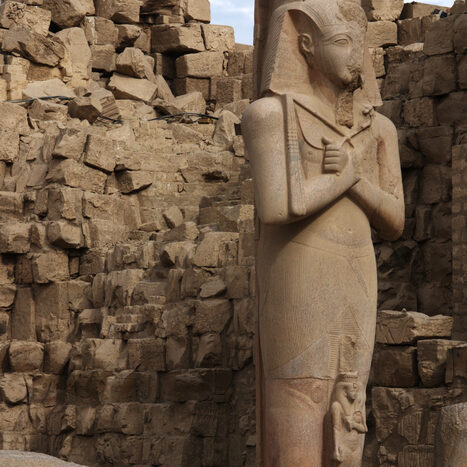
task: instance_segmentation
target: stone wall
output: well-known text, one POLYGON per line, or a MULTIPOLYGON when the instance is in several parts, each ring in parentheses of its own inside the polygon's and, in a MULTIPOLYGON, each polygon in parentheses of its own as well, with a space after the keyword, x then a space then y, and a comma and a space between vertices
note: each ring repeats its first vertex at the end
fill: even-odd
MULTIPOLYGON (((0 104, 0 363, 0 448, 39 451, 86 465, 255 466, 254 287, 254 213, 251 177, 237 123, 252 94, 252 47, 235 44, 232 28, 210 25, 208 0, 69 0, 27 0, 0 4, 1 71, 0 100, 60 95, 65 98, 0 104), (219 120, 196 116, 168 117, 187 112, 211 115, 219 120)), ((370 42, 385 102, 382 109, 399 127, 407 207, 407 227, 402 240, 392 245, 375 241, 380 273, 381 308, 447 315, 432 321, 424 315, 382 313, 369 402, 370 429, 366 453, 368 465, 410 465, 433 455, 432 429, 439 406, 461 400, 463 349, 448 337, 462 338, 462 258, 456 252, 463 247, 462 178, 456 177, 464 165, 462 114, 465 84, 465 15, 398 20, 403 2, 397 12, 371 9, 370 42), (421 45, 397 46, 398 35, 412 19, 416 25, 409 42, 426 34, 425 53, 421 45), (400 372, 385 374, 388 366, 396 364, 400 372), (399 339, 387 341, 387 327, 399 339), (451 199, 460 209, 451 217, 451 199), (454 145, 452 186, 451 191, 451 149, 454 145)))

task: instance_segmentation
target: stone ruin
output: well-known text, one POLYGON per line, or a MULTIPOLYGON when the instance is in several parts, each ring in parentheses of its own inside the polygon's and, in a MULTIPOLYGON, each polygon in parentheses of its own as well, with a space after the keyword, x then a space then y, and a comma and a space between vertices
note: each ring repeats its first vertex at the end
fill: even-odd
MULTIPOLYGON (((253 96, 253 47, 235 43, 233 28, 210 24, 209 0, 2 0, 0 7, 0 343, 0 449, 37 452, 88 466, 255 466, 255 376, 254 369, 255 231, 252 183, 239 125, 242 113, 253 96)), ((363 466, 455 466, 452 441, 466 436, 452 422, 467 399, 467 292, 464 283, 467 276, 467 18, 465 0, 457 0, 451 10, 401 1, 363 0, 370 21, 368 39, 384 102, 380 110, 398 126, 406 203, 406 229, 401 241, 389 244, 375 239, 379 273, 380 299, 377 345, 368 395, 368 432, 363 466)))

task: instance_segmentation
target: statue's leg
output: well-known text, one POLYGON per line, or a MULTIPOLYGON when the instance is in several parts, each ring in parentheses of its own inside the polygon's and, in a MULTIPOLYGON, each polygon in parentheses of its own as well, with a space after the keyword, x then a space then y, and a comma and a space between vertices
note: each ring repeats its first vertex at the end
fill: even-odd
POLYGON ((328 397, 328 381, 313 378, 297 379, 266 379, 264 381, 263 405, 264 409, 263 420, 263 451, 264 467, 289 467, 293 466, 308 467, 322 467, 322 455, 324 420, 327 411, 328 397))

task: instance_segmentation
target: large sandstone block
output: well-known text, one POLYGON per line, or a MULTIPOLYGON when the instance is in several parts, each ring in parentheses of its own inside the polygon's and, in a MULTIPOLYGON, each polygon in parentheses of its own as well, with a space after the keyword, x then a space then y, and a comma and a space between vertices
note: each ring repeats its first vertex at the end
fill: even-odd
POLYGON ((30 233, 31 231, 30 224, 24 223, 13 223, 4 223, 0 224, 0 253, 12 253, 16 254, 27 253, 30 248, 30 233))
POLYGON ((96 8, 96 15, 105 18, 109 19, 116 23, 139 23, 141 0, 95 0, 96 8))
POLYGON ((75 188, 80 188, 85 191, 90 191, 99 193, 103 193, 104 191, 107 175, 100 171, 91 168, 81 164, 72 159, 67 159, 53 163, 46 178, 49 183, 56 183, 69 186, 75 188))
POLYGON ((426 96, 431 96, 447 94, 456 89, 456 61, 454 56, 446 55, 441 56, 435 56, 427 58, 424 63, 423 84, 423 94, 426 96))
POLYGON ((211 19, 210 4, 209 0, 186 0, 185 6, 185 10, 184 15, 186 20, 189 21, 202 22, 209 23, 211 19))
POLYGON ((442 10, 446 11, 447 9, 446 7, 420 2, 411 2, 405 4, 401 15, 401 19, 423 17, 425 17, 433 14, 435 10, 442 10))
POLYGON ((9 347, 9 359, 12 370, 16 372, 27 372, 40 370, 42 366, 44 354, 44 348, 43 344, 36 342, 23 341, 13 340, 9 347))
POLYGON ((21 402, 26 399, 27 393, 26 378, 21 374, 9 373, 3 375, 0 379, 0 392, 3 400, 10 404, 16 404, 21 402))
POLYGON ((163 339, 146 338, 144 339, 130 339, 128 342, 128 368, 140 371, 166 371, 165 356, 165 344, 163 339))
POLYGON ((92 65, 91 66, 92 55, 84 33, 83 29, 79 28, 69 28, 58 32, 57 36, 63 43, 67 53, 63 64, 66 70, 67 76, 71 77, 71 83, 73 87, 84 86, 91 77, 92 65))
POLYGON ((203 300, 197 303, 194 320, 193 332, 198 335, 204 334, 210 332, 214 332, 219 333, 223 332, 230 320, 232 315, 232 306, 230 301, 226 299, 210 299, 206 300, 203 300))
POLYGON ((110 72, 116 70, 116 57, 115 46, 112 44, 106 44, 102 45, 91 45, 90 47, 92 58, 92 69, 96 70, 100 70, 110 72))
POLYGON ((118 36, 118 31, 116 26, 111 20, 100 17, 89 16, 84 18, 82 25, 87 40, 90 45, 106 45, 104 44, 116 45, 118 36))
POLYGON ((183 26, 163 25, 153 26, 151 30, 151 37, 152 43, 151 48, 153 52, 164 53, 175 53, 179 54, 195 52, 201 52, 206 50, 205 44, 200 24, 189 24, 183 26))
POLYGON ((15 299, 16 290, 16 286, 12 284, 1 284, 0 287, 0 308, 8 308, 14 303, 15 299))
POLYGON ((41 8, 30 6, 20 2, 13 1, 3 2, 0 8, 0 27, 8 29, 15 25, 28 27, 38 34, 45 35, 48 33, 51 20, 51 11, 41 8))
POLYGON ((418 370, 423 386, 428 387, 435 387, 443 385, 445 378, 446 370, 446 366, 449 350, 457 345, 461 344, 461 342, 457 341, 438 339, 428 339, 424 340, 418 341, 417 346, 418 370))
POLYGON ((176 61, 176 70, 178 78, 192 77, 203 78, 210 78, 210 77, 222 75, 224 68, 224 54, 221 52, 214 52, 208 51, 193 54, 189 54, 179 57, 176 61))
POLYGON ((154 81, 154 74, 153 70, 154 66, 152 57, 145 56, 140 49, 133 47, 127 47, 122 53, 118 55, 116 62, 116 68, 119 73, 138 78, 145 78, 154 81))
POLYGON ((43 0, 43 6, 52 12, 52 21, 62 28, 67 28, 77 26, 86 15, 93 15, 95 11, 93 2, 89 0, 43 0))
POLYGON ((215 400, 220 402, 227 397, 227 393, 232 381, 232 371, 229 369, 220 368, 218 369, 201 369, 175 370, 161 375, 161 397, 163 401, 173 401, 177 402, 192 401, 215 400))
POLYGON ((372 383, 374 386, 397 387, 412 387, 416 386, 418 382, 417 367, 417 347, 399 346, 397 347, 385 347, 376 351, 374 357, 372 371, 372 383))
POLYGON ((379 311, 376 332, 376 342, 384 344, 410 344, 415 342, 420 339, 433 338, 437 337, 442 338, 446 338, 451 337, 453 317, 439 315, 430 317, 421 313, 413 312, 379 311))
POLYGON ((61 251, 49 251, 51 252, 39 253, 32 256, 32 270, 34 282, 39 283, 45 283, 61 281, 69 279, 69 274, 68 255, 61 251))
POLYGON ((128 194, 143 190, 152 184, 154 180, 154 178, 150 172, 142 171, 121 171, 123 172, 118 172, 117 177, 118 184, 120 191, 124 194, 128 194))
POLYGON ((396 23, 389 21, 379 21, 377 22, 371 22, 368 24, 367 37, 367 42, 369 47, 379 47, 397 44, 397 27, 396 23))
POLYGON ((59 78, 54 78, 49 80, 41 81, 30 82, 24 89, 22 93, 25 98, 35 98, 51 96, 62 96, 74 98, 76 96, 73 90, 65 85, 59 78))
POLYGON ((393 21, 399 18, 401 14, 404 4, 404 0, 393 0, 389 1, 385 0, 362 0, 362 6, 366 12, 367 16, 370 21, 393 21))
POLYGON ((86 165, 104 171, 102 172, 110 173, 114 170, 116 163, 116 145, 114 141, 109 138, 93 135, 89 135, 87 139, 83 160, 86 165))
POLYGON ((238 235, 237 233, 207 232, 198 246, 193 259, 193 264, 200 267, 221 267, 227 264, 233 264, 236 258, 238 235))
POLYGON ((208 50, 223 52, 232 51, 235 49, 235 41, 234 30, 231 26, 227 26, 207 24, 201 25, 206 48, 208 50))
POLYGON ((156 96, 157 90, 157 85, 148 80, 129 77, 115 72, 109 82, 108 87, 114 94, 117 99, 124 99, 139 100, 150 104, 156 96))
POLYGON ((430 28, 427 31, 425 36, 424 51, 425 55, 437 55, 452 52, 454 47, 453 41, 454 37, 454 28, 455 16, 449 16, 451 17, 444 18, 432 24, 430 28))
POLYGON ((194 78, 189 77, 185 78, 176 78, 173 82, 174 95, 178 96, 182 96, 186 94, 195 93, 201 93, 202 98, 205 100, 209 100, 211 97, 211 80, 207 78, 194 78))
POLYGON ((454 24, 454 36, 453 41, 455 52, 458 54, 465 54, 467 51, 467 21, 466 16, 467 15, 463 14, 456 17, 454 24))
POLYGON ((14 308, 11 314, 11 335, 12 339, 27 341, 36 341, 35 316, 35 306, 34 299, 31 288, 18 288, 16 295, 14 308))
POLYGON ((65 48, 61 40, 51 34, 44 36, 29 29, 22 27, 10 28, 3 36, 2 45, 2 50, 9 53, 14 52, 35 63, 53 67, 59 64, 61 60, 65 57, 65 48))

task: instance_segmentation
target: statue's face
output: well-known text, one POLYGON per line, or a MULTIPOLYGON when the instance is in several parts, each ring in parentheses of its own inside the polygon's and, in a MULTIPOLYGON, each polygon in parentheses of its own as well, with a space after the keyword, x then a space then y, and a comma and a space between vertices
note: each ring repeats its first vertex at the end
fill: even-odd
POLYGON ((342 23, 325 29, 319 36, 312 39, 312 35, 302 34, 300 38, 302 52, 307 56, 307 60, 310 65, 318 70, 338 87, 343 89, 348 88, 357 89, 361 84, 361 76, 363 65, 364 43, 364 32, 356 28, 352 28, 346 23, 342 23))
POLYGON ((357 399, 358 395, 358 384, 356 383, 347 383, 345 387, 345 391, 347 399, 351 402, 353 402, 357 399))

